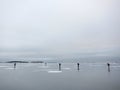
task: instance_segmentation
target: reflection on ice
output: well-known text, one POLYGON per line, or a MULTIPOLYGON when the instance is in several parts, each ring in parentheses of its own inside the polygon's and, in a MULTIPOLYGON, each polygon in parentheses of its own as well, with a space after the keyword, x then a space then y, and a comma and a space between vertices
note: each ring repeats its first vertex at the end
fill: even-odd
POLYGON ((63 71, 48 71, 48 73, 61 73, 63 71))
POLYGON ((43 71, 47 72, 51 69, 38 69, 33 71, 34 72, 39 72, 43 71))
POLYGON ((107 64, 101 63, 89 63, 89 66, 103 66, 107 64))
POLYGON ((61 68, 65 70, 70 70, 72 68, 61 68))
POLYGON ((38 66, 38 68, 48 68, 48 66, 38 66))
POLYGON ((110 66, 116 68, 120 68, 120 66, 110 66))
POLYGON ((7 69, 15 69, 13 68, 4 68, 7 69))
POLYGON ((0 66, 0 68, 4 68, 9 66, 0 66))
POLYGON ((120 64, 116 64, 110 63, 111 65, 111 71, 109 74, 107 71, 107 65, 103 63, 80 63, 80 69, 78 73, 77 67, 77 63, 61 63, 61 70, 59 70, 59 63, 47 63, 47 65, 43 64, 31 63, 17 63, 17 67, 15 70, 13 63, 11 64, 5 63, 1 63, 0 66, 0 90, 120 90, 120 85, 119 87, 120 79, 119 80, 120 72, 120 64), (97 89, 97 87, 102 88, 104 89, 97 89), (105 89, 107 88, 114 88, 112 89, 105 89), (54 88, 53 86, 54 84, 54 88))

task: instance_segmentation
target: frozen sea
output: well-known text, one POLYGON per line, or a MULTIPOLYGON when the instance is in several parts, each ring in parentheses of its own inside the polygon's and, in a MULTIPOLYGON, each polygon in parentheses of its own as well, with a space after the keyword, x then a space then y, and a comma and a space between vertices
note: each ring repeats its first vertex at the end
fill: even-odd
POLYGON ((58 62, 51 62, 47 63, 47 65, 43 63, 17 63, 17 65, 15 69, 14 70, 13 63, 0 63, 0 90, 120 90, 120 63, 118 62, 109 62, 111 64, 110 67, 110 72, 108 72, 108 69, 106 63, 107 63, 106 61, 104 62, 80 62, 80 70, 77 70, 77 66, 76 62, 62 62, 61 65, 61 72, 58 67, 58 62))

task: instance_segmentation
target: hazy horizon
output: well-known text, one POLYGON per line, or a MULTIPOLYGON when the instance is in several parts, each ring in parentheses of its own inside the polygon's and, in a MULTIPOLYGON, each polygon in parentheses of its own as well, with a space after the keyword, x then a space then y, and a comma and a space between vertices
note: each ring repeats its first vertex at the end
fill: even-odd
POLYGON ((8 0, 0 0, 0 55, 22 54, 27 55, 61 55, 71 55, 75 56, 77 53, 78 57, 80 55, 90 56, 88 55, 97 56, 119 56, 120 54, 120 39, 119 41, 120 35, 120 16, 120 10, 119 12, 120 5, 120 1, 118 0, 43 0, 8 0))

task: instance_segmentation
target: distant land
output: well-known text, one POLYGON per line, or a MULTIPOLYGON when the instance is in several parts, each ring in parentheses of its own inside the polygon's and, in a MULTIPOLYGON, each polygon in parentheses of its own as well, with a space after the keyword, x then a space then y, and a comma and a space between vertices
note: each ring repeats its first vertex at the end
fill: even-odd
POLYGON ((43 63, 43 61, 6 61, 8 62, 4 62, 7 63, 43 63))

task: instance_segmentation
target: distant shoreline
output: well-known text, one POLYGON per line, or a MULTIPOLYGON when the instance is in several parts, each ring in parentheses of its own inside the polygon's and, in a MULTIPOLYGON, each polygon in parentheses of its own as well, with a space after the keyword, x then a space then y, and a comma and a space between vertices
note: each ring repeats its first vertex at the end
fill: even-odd
POLYGON ((42 61, 7 61, 5 62, 0 62, 1 63, 45 63, 42 61))

